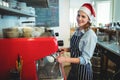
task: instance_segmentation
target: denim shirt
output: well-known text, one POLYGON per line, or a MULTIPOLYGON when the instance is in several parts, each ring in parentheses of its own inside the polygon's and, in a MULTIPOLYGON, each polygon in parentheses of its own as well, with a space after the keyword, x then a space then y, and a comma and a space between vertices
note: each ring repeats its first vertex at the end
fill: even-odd
POLYGON ((79 57, 80 61, 80 64, 85 64, 90 63, 91 65, 90 59, 92 58, 94 51, 94 50, 96 46, 97 41, 97 37, 95 33, 92 29, 90 29, 87 31, 86 32, 83 30, 79 31, 78 28, 75 33, 75 35, 81 35, 78 33, 82 32, 84 34, 81 39, 79 43, 79 49, 82 53, 83 54, 79 57))

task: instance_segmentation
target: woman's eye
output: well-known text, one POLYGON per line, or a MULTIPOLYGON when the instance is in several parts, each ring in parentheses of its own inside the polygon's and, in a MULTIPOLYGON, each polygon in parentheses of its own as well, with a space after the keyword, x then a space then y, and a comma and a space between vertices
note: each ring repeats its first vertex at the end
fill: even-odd
POLYGON ((85 18, 85 16, 82 16, 82 18, 85 18))

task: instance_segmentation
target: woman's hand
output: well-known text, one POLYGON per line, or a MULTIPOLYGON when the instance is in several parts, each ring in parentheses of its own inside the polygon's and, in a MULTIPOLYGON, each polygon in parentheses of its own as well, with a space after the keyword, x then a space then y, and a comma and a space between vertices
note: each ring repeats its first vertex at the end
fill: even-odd
POLYGON ((60 55, 64 53, 65 52, 65 48, 60 48, 58 51, 60 55))
POLYGON ((60 48, 59 51, 62 55, 64 52, 69 52, 69 48, 60 48))
POLYGON ((66 62, 66 57, 60 56, 59 56, 56 58, 59 63, 63 63, 66 62))

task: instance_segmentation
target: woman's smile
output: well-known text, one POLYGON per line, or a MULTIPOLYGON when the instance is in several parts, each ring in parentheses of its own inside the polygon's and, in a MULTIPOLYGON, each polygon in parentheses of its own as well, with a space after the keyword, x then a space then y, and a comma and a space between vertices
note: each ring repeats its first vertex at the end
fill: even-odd
POLYGON ((88 18, 87 14, 82 11, 78 11, 77 20, 78 26, 81 27, 85 25, 85 23, 86 25, 89 20, 89 16, 88 18))

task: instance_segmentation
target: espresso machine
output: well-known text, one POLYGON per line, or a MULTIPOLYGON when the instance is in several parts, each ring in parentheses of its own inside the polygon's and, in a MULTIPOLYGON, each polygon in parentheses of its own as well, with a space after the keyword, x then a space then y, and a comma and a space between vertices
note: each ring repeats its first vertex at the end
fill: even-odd
MULTIPOLYGON (((0 39, 0 80, 46 80, 39 77, 42 76, 38 74, 42 72, 40 71, 41 70, 44 70, 44 67, 41 67, 41 63, 40 61, 44 59, 45 59, 46 56, 56 53, 58 50, 58 42, 56 38, 54 37, 42 37, 38 38, 16 38, 4 39, 6 38, 0 39), (38 70, 38 62, 39 62, 41 69, 39 71, 38 70)), ((50 66, 52 64, 60 64, 57 62, 53 63, 50 63, 50 66)), ((61 65, 57 65, 57 67, 62 67, 61 65)), ((59 80, 63 80, 63 77, 64 76, 59 75, 62 77, 62 79, 59 80)), ((46 63, 46 68, 47 66, 49 63, 47 65, 46 63)), ((63 70, 62 68, 60 71, 63 70)), ((58 79, 53 79, 56 80, 58 79)))

